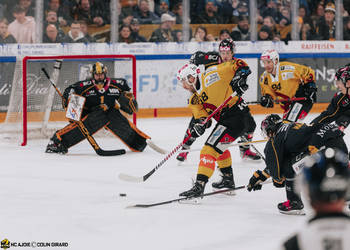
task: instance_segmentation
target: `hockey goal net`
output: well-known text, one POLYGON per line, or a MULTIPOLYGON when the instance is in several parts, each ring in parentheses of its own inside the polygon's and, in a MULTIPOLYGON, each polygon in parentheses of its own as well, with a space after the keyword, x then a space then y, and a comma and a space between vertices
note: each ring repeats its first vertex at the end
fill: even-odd
MULTIPOLYGON (((17 58, 13 76, 11 91, 9 95, 9 102, 5 120, 0 126, 0 137, 4 140, 20 143, 23 146, 27 144, 27 139, 38 139, 51 137, 56 130, 62 128, 67 122, 61 99, 44 74, 41 68, 45 68, 49 74, 51 79, 62 93, 66 87, 78 81, 84 80, 91 77, 90 69, 97 60, 107 66, 108 71, 107 76, 113 78, 123 78, 127 80, 129 86, 136 97, 136 60, 134 55, 75 55, 73 56, 33 56, 21 58, 17 58), (61 68, 54 67, 58 61, 61 61, 61 68)), ((131 118, 136 124, 136 114, 131 118)))

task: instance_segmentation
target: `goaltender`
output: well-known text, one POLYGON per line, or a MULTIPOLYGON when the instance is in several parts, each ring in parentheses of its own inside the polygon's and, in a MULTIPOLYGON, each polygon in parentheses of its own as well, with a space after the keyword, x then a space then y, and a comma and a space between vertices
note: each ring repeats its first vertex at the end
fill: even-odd
MULTIPOLYGON (((91 73, 92 78, 87 80, 77 82, 67 87, 64 92, 63 97, 63 105, 66 109, 71 94, 74 94, 85 97, 85 104, 81 117, 82 122, 91 136, 103 127, 119 138, 133 151, 142 152, 147 144, 145 140, 151 138, 136 128, 120 111, 121 110, 129 114, 132 114, 137 111, 138 107, 137 103, 125 79, 121 78, 111 78, 107 77, 107 67, 100 62, 96 62, 92 67, 91 73)), ((85 139, 85 135, 81 131, 77 123, 72 121, 67 126, 55 132, 46 148, 46 153, 53 153, 66 154, 69 148, 85 139)))

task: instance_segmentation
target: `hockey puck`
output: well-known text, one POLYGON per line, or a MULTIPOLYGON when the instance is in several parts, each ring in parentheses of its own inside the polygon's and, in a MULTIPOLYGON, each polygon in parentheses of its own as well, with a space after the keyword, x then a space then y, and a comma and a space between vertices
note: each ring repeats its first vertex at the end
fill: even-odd
POLYGON ((122 197, 126 197, 126 193, 120 193, 119 196, 122 197))

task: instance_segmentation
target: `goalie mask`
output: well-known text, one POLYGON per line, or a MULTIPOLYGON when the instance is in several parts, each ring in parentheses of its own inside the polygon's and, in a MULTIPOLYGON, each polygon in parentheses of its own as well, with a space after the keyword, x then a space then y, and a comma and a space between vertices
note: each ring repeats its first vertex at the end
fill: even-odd
POLYGON ((280 116, 276 114, 270 114, 272 115, 268 115, 261 123, 261 130, 263 135, 268 137, 272 137, 276 132, 280 126, 280 125, 282 122, 282 120, 280 116))
POLYGON ((350 170, 348 166, 348 156, 338 149, 328 148, 306 158, 305 165, 303 169, 303 174, 301 178, 302 188, 307 192, 310 197, 311 201, 334 202, 340 199, 349 198, 350 192, 350 170))
POLYGON ((193 87, 194 91, 198 90, 200 88, 199 83, 199 82, 197 79, 200 72, 200 71, 199 67, 193 64, 186 64, 178 71, 177 76, 178 81, 181 81, 184 85, 184 83, 189 85, 193 87))
POLYGON ((104 80, 106 79, 107 71, 107 67, 101 63, 100 62, 96 62, 92 67, 91 72, 92 76, 93 77, 91 78, 95 80, 95 84, 99 85, 100 84, 104 84, 104 80))

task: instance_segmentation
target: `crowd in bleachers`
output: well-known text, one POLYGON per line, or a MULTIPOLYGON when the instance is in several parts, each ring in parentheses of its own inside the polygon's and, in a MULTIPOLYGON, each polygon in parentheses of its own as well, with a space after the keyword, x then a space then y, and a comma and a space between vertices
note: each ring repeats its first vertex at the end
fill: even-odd
MULTIPOLYGON (((181 25, 186 17, 188 17, 190 41, 213 41, 229 37, 237 41, 247 41, 251 39, 250 32, 250 15, 249 0, 189 0, 189 15, 183 16, 182 0, 119 0, 117 11, 119 23, 119 42, 131 43, 136 42, 179 42, 183 41, 182 29, 181 25), (215 25, 215 32, 211 29, 215 25)), ((42 41, 46 43, 99 42, 109 42, 111 18, 110 7, 110 0, 44 0, 44 21, 39 24, 35 22, 35 0, 0 0, 0 43, 33 43, 38 41, 35 34, 36 25, 44 25, 42 41)), ((300 40, 335 40, 335 8, 335 2, 331 0, 299 0, 298 18, 297 22, 300 33, 300 40)), ((291 8, 292 0, 256 0, 257 40, 287 41, 291 40, 292 23, 291 18, 291 8)), ((344 1, 342 12, 344 30, 343 34, 344 40, 350 40, 350 1, 344 1)))

